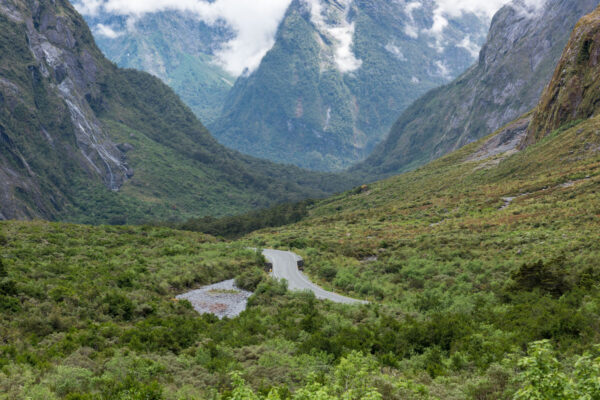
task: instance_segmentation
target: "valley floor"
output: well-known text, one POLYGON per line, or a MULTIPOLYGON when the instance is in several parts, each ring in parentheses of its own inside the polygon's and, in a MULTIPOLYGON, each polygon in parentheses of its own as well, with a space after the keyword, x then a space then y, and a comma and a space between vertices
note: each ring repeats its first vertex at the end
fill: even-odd
POLYGON ((417 171, 364 187, 309 206, 306 217, 293 225, 265 229, 230 243, 202 234, 152 227, 92 227, 68 224, 0 222, 2 252, 0 274, 0 398, 68 399, 247 399, 268 398, 433 399, 532 398, 529 391, 559 386, 576 394, 592 390, 595 381, 589 380, 600 367, 595 344, 600 343, 600 228, 600 118, 565 126, 534 146, 511 156, 494 155, 495 160, 469 160, 486 141, 479 142, 417 171), (268 279, 263 269, 264 258, 247 247, 292 249, 305 258, 307 275, 324 287, 352 297, 370 299, 370 304, 351 306, 317 300, 313 294, 288 292, 285 285, 268 279), (177 294, 234 277, 238 286, 255 293, 248 301, 248 309, 233 319, 198 314, 187 301, 173 301, 177 294))

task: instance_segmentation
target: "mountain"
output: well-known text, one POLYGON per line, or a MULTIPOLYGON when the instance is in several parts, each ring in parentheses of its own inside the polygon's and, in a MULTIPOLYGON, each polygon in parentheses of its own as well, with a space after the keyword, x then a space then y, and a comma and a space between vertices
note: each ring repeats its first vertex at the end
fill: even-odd
POLYGON ((107 13, 83 14, 91 28, 97 44, 106 56, 120 67, 136 69, 148 72, 158 77, 170 86, 205 124, 210 124, 219 116, 228 92, 232 87, 236 78, 215 63, 215 52, 232 37, 233 33, 225 24, 208 25, 193 15, 179 11, 166 11, 157 13, 149 13, 131 21, 129 17, 107 13))
MULTIPOLYGON (((600 8, 577 25, 561 61, 534 114, 515 120, 493 133, 419 169, 305 205, 301 222, 260 231, 230 243, 206 235, 152 226, 92 226, 41 222, 0 221, 0 393, 11 399, 152 399, 157 400, 233 398, 242 400, 361 399, 437 400, 442 399, 599 399, 600 253, 600 115, 594 112, 598 92, 593 78, 600 74, 600 8), (311 292, 289 292, 286 282, 276 282, 264 272, 265 261, 252 247, 290 249, 304 257, 304 273, 325 288, 369 300, 369 304, 353 306, 318 300, 311 292), (190 303, 175 296, 228 278, 255 290, 239 317, 219 319, 212 315, 198 315, 190 303)), ((222 310, 233 290, 208 291, 216 312, 222 310)), ((276 207, 275 216, 288 213, 276 207)))
POLYGON ((229 214, 277 203, 324 195, 351 186, 346 177, 312 173, 243 156, 219 145, 193 114, 165 84, 149 74, 118 68, 104 57, 95 44, 91 33, 83 19, 66 0, 29 2, 16 0, 2 3, 0 10, 0 194, 0 219, 31 218, 64 219, 73 221, 118 223, 193 216, 229 214))
POLYGON ((365 157, 384 136, 402 111, 428 90, 447 82, 468 68, 474 60, 478 49, 485 39, 489 22, 486 18, 469 14, 449 19, 446 29, 434 32, 435 3, 429 0, 414 2, 375 0, 326 0, 322 1, 294 0, 281 23, 273 46, 254 73, 239 78, 229 93, 221 117, 210 127, 220 142, 242 152, 280 162, 290 162, 303 167, 320 170, 340 170, 365 157))
POLYGON ((487 41, 480 54, 478 63, 450 84, 427 93, 404 112, 394 125, 386 140, 382 142, 364 162, 351 169, 352 173, 374 179, 412 169, 486 135, 534 108, 551 76, 573 29, 579 18, 593 10, 598 4, 598 0, 548 0, 539 8, 525 6, 521 0, 516 0, 500 10, 494 18, 487 41))

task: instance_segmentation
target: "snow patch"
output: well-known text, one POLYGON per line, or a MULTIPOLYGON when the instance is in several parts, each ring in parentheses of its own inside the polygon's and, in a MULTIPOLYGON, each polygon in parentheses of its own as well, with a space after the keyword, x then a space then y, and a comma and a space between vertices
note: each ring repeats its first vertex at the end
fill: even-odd
POLYGON ((405 61, 407 60, 400 48, 393 43, 392 41, 385 46, 385 50, 386 50, 396 58, 401 61, 405 61))
POLYGON ((125 34, 123 33, 125 32, 120 32, 115 30, 111 27, 103 24, 97 24, 95 28, 94 29, 94 33, 100 36, 102 36, 111 39, 115 39, 125 34))
POLYGON ((349 73, 358 70, 362 65, 362 61, 355 56, 352 49, 355 30, 355 23, 349 21, 349 13, 353 0, 340 0, 335 3, 340 7, 335 6, 325 7, 320 0, 303 0, 309 6, 311 15, 311 20, 314 25, 321 34, 331 39, 333 43, 334 62, 338 70, 342 73, 349 73))

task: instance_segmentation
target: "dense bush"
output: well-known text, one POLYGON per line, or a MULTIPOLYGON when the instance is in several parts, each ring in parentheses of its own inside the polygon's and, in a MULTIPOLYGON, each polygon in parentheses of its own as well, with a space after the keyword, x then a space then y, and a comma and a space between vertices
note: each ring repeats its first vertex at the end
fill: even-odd
POLYGON ((308 207, 315 203, 311 200, 300 202, 280 205, 267 209, 250 212, 246 214, 219 218, 207 217, 196 219, 192 219, 182 224, 175 226, 181 229, 192 231, 200 232, 219 237, 231 238, 238 238, 244 235, 257 230, 270 227, 277 227, 294 223, 299 221, 308 215, 308 207))
POLYGON ((267 276, 263 268, 255 267, 257 268, 248 269, 243 272, 235 278, 235 284, 238 288, 250 291, 254 291, 258 286, 267 276))

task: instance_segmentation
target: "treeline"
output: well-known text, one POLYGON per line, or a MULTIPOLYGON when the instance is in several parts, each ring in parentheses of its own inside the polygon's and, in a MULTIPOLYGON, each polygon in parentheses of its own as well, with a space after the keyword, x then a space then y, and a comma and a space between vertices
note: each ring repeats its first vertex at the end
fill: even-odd
POLYGON ((306 200, 301 202, 284 204, 261 210, 254 211, 244 214, 219 218, 207 217, 191 219, 183 223, 172 226, 178 229, 204 233, 219 237, 230 239, 237 238, 254 231, 265 228, 282 226, 298 222, 307 216, 309 207, 314 204, 315 200, 306 200))

